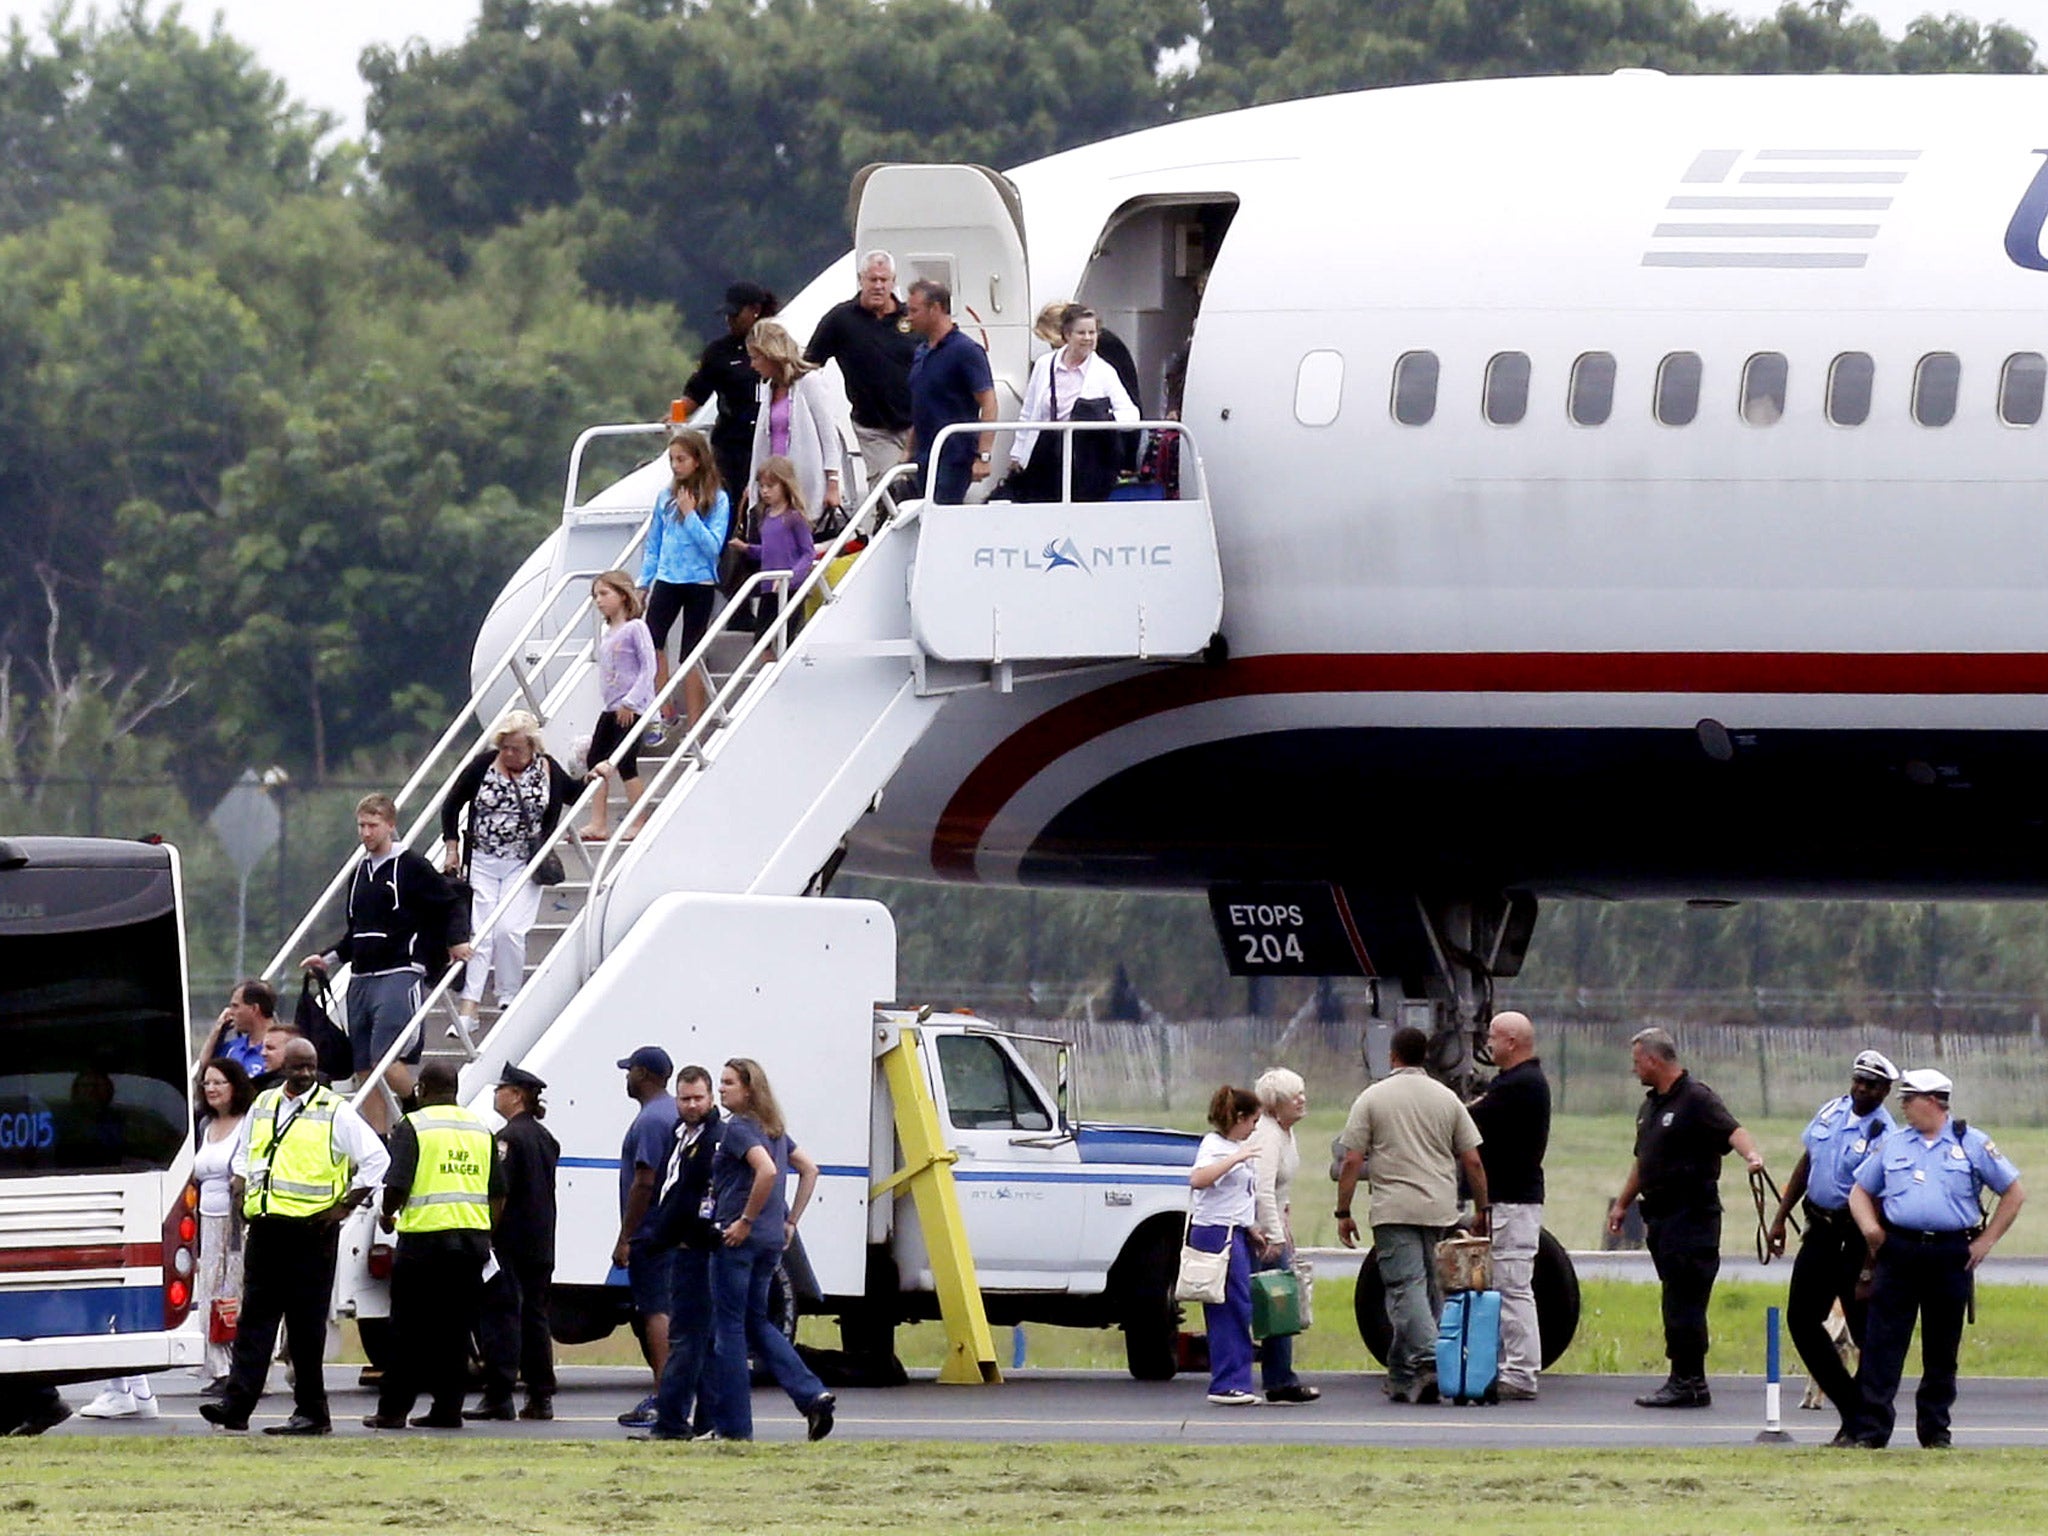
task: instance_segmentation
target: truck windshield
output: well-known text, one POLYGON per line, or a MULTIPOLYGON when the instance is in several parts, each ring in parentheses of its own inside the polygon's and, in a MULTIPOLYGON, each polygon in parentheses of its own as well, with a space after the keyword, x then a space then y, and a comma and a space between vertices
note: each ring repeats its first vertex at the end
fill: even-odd
POLYGON ((1042 1131, 1050 1129, 1052 1118, 1008 1055, 993 1040, 979 1035, 940 1036, 938 1046, 950 1120, 955 1128, 1042 1131))
POLYGON ((0 1179, 63 1172, 140 1172, 167 1169, 188 1134, 187 1079, 188 1024, 184 1016, 183 976, 175 912, 167 912, 132 923, 64 932, 0 932, 0 1179))

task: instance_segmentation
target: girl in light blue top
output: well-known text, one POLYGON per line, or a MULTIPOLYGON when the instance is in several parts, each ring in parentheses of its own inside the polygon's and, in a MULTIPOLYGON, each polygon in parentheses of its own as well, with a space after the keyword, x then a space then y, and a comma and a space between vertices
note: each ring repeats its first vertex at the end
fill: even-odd
MULTIPOLYGON (((721 483, 708 437, 687 426, 671 432, 668 451, 673 481, 655 502, 645 543, 639 583, 645 595, 647 625, 657 652, 656 690, 666 687, 670 670, 667 639, 678 617, 682 619, 680 654, 686 658, 704 637, 716 607, 719 556, 725 545, 730 522, 729 502, 721 483)), ((684 678, 683 690, 688 718, 693 724, 705 708, 707 687, 701 668, 684 678)), ((676 716, 672 706, 664 708, 664 718, 672 722, 676 716)))

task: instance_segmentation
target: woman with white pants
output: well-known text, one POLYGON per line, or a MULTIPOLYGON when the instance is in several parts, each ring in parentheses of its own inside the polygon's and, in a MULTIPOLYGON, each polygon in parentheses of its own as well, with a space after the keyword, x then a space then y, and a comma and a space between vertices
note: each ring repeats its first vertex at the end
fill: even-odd
POLYGON ((458 1006, 465 1017, 475 1017, 492 974, 500 1009, 510 1004, 523 981, 527 935, 538 913, 544 887, 517 878, 538 849, 554 832, 563 808, 577 793, 577 783, 546 753, 536 718, 517 710, 507 715, 493 737, 493 745, 475 758, 456 779, 442 808, 444 869, 467 879, 472 895, 471 932, 480 935, 501 905, 506 909, 468 961, 458 1006))

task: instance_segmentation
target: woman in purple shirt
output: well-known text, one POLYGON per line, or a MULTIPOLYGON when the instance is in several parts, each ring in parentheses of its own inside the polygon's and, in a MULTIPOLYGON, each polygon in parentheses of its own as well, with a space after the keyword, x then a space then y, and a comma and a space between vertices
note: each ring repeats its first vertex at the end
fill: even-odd
MULTIPOLYGON (((790 572, 784 603, 808 577, 815 562, 815 541, 794 464, 786 456, 776 455, 763 460, 756 473, 753 499, 760 512, 759 542, 751 543, 735 537, 730 546, 757 561, 761 570, 790 572)), ((763 596, 757 608, 756 635, 763 634, 779 620, 781 607, 770 593, 763 596)), ((802 626, 802 612, 793 613, 784 640, 785 646, 802 626)))

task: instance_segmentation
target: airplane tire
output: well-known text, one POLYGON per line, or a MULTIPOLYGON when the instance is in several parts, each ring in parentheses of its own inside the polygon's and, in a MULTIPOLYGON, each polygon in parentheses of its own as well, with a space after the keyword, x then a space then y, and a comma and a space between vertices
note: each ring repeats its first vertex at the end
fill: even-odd
MULTIPOLYGON (((1547 1369, 1569 1349, 1581 1317, 1580 1286, 1567 1249, 1546 1229, 1541 1233, 1532 1285, 1536 1301, 1542 1345, 1542 1366, 1547 1369)), ((1385 1310, 1385 1292, 1374 1251, 1366 1250, 1354 1294, 1354 1320, 1365 1347, 1376 1363, 1384 1365, 1392 1338, 1385 1310)))
POLYGON ((1128 1372, 1139 1381, 1166 1381, 1177 1373, 1182 1309, 1172 1294, 1178 1277, 1181 1228, 1161 1222, 1140 1233, 1118 1263, 1121 1314, 1128 1372))

